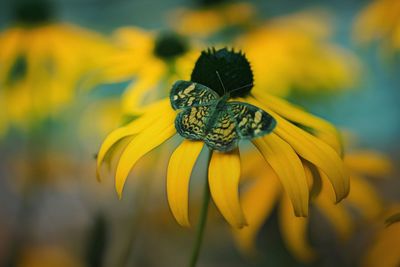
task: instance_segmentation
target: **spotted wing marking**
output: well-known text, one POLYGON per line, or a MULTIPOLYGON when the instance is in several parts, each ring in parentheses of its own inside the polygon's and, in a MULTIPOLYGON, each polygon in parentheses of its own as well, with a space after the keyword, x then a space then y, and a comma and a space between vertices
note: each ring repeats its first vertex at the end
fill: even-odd
POLYGON ((170 94, 170 99, 173 109, 183 109, 196 106, 201 106, 210 105, 216 102, 219 98, 218 94, 209 88, 203 85, 196 83, 188 81, 184 81, 180 80, 175 83, 172 88, 170 94))
POLYGON ((230 151, 236 147, 239 140, 238 135, 236 130, 237 126, 236 122, 233 120, 231 115, 227 109, 215 114, 217 117, 215 122, 213 126, 207 132, 204 140, 207 145, 212 149, 224 152, 230 151))
POLYGON ((250 139, 255 137, 259 137, 269 133, 275 128, 276 124, 276 120, 269 114, 263 110, 255 106, 246 103, 233 101, 227 103, 227 106, 233 119, 236 123, 236 129, 238 134, 240 138, 246 139, 250 139))
POLYGON ((206 124, 210 115, 210 106, 199 106, 197 107, 192 107, 184 110, 177 115, 175 122, 175 126, 178 132, 182 137, 187 138, 193 140, 204 140, 206 133, 205 135, 206 124))

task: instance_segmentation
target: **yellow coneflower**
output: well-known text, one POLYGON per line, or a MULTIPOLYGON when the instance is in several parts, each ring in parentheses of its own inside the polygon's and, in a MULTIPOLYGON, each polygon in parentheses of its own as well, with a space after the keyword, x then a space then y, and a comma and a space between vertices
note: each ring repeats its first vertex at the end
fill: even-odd
POLYGON ((52 11, 47 1, 19 1, 16 8, 14 25, 0 32, 0 92, 3 110, 0 122, 0 129, 2 124, 14 124, 23 128, 27 125, 58 113, 72 100, 79 81, 85 73, 89 72, 109 49, 107 42, 99 35, 90 31, 82 29, 72 25, 53 22, 52 11))
MULTIPOLYGON (((247 224, 239 199, 240 157, 236 142, 240 139, 231 128, 231 120, 227 117, 223 124, 228 127, 228 132, 214 127, 215 134, 230 140, 219 148, 220 143, 213 143, 213 135, 202 139, 195 135, 205 127, 195 123, 196 119, 175 103, 191 92, 199 92, 200 96, 185 98, 190 103, 200 103, 208 99, 206 91, 225 99, 227 95, 245 105, 252 104, 258 111, 249 117, 242 118, 240 125, 249 131, 252 129, 256 132, 271 130, 271 133, 251 140, 276 173, 290 198, 296 216, 307 216, 308 212, 309 189, 303 160, 320 169, 330 181, 336 194, 336 201, 340 201, 347 195, 349 188, 349 181, 340 156, 340 145, 335 128, 330 124, 299 109, 280 99, 272 97, 268 99, 252 94, 253 78, 249 63, 243 54, 225 49, 204 51, 197 61, 191 77, 191 82, 179 82, 175 84, 170 99, 161 100, 147 107, 143 115, 125 126, 115 130, 105 139, 98 154, 97 163, 99 172, 104 158, 111 149, 121 140, 131 138, 123 149, 116 168, 115 181, 117 193, 121 197, 126 178, 134 165, 146 154, 178 133, 186 137, 170 157, 167 176, 167 194, 171 210, 178 223, 185 226, 189 226, 188 205, 188 190, 191 173, 198 157, 205 144, 213 151, 208 168, 208 180, 212 198, 226 220, 234 227, 242 227, 247 224), (268 129, 258 127, 260 120, 269 119, 268 129), (213 89, 201 90, 204 86, 213 89)), ((228 100, 227 104, 235 103, 228 100)))
POLYGON ((375 41, 382 41, 385 47, 391 51, 400 49, 400 2, 396 0, 374 0, 364 8, 358 16, 354 26, 355 32, 355 37, 359 42, 364 43, 375 41))
POLYGON ((144 105, 148 103, 159 99, 167 95, 167 91, 157 89, 167 87, 174 81, 190 75, 191 68, 198 56, 199 52, 196 48, 196 44, 189 43, 185 37, 172 32, 150 32, 139 28, 131 27, 125 27, 117 30, 114 34, 113 40, 115 47, 115 51, 103 61, 100 69, 90 80, 86 81, 89 87, 100 83, 113 83, 127 81, 132 81, 122 97, 123 112, 140 114, 144 105))
POLYGON ((242 2, 216 1, 201 1, 200 6, 196 9, 180 8, 174 11, 170 16, 170 22, 173 28, 182 34, 200 37, 209 37, 212 35, 227 29, 237 27, 246 27, 252 24, 256 12, 254 7, 250 3, 242 2))
MULTIPOLYGON (((263 224, 267 220, 273 209, 279 201, 279 218, 281 233, 288 249, 299 261, 308 262, 316 258, 316 253, 314 249, 309 243, 307 236, 309 219, 293 216, 287 194, 283 192, 276 173, 269 166, 260 171, 263 162, 259 155, 253 153, 246 156, 252 160, 244 163, 243 176, 248 178, 242 183, 247 184, 247 190, 242 194, 243 208, 250 227, 234 231, 235 240, 240 250, 247 255, 255 254, 255 239, 263 224)), ((346 200, 335 206, 329 199, 329 191, 325 184, 321 182, 321 173, 308 163, 304 164, 312 195, 313 203, 317 209, 326 217, 338 234, 341 240, 348 238, 352 232, 354 220, 345 205, 350 205, 365 219, 370 221, 376 218, 383 210, 382 200, 372 185, 367 181, 366 177, 383 177, 388 175, 391 169, 391 164, 388 158, 377 152, 363 150, 345 154, 344 163, 350 175, 351 190, 346 200)))
POLYGON ((360 65, 356 56, 349 51, 335 44, 330 40, 332 28, 329 22, 329 15, 325 12, 312 10, 270 19, 237 39, 236 46, 243 49, 251 62, 257 84, 257 89, 279 96, 286 96, 292 92, 311 93, 315 94, 352 88, 357 80, 360 65))

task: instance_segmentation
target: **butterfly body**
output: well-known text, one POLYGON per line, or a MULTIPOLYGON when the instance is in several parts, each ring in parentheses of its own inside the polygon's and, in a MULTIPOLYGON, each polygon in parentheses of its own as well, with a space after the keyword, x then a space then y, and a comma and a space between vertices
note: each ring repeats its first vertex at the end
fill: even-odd
POLYGON ((274 118, 261 109, 252 105, 243 102, 233 101, 229 101, 230 97, 229 94, 219 95, 211 89, 203 85, 187 81, 178 81, 172 86, 170 97, 172 107, 176 110, 182 110, 177 116, 175 122, 175 126, 178 133, 183 137, 192 140, 203 140, 211 149, 223 152, 231 151, 237 147, 239 140, 244 139, 250 139, 262 136, 272 131, 276 124, 274 118))
POLYGON ((226 95, 217 100, 217 102, 216 103, 211 105, 209 109, 213 111, 212 112, 206 123, 205 128, 205 132, 206 134, 210 132, 214 126, 218 118, 218 114, 224 111, 226 107, 226 103, 228 99, 228 96, 226 95))

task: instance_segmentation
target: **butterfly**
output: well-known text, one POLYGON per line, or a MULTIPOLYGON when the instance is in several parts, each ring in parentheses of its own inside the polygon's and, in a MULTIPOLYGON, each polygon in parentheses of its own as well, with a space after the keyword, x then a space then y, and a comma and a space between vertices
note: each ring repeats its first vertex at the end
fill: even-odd
POLYGON ((171 104, 174 110, 182 110, 178 114, 175 120, 175 126, 177 131, 181 136, 190 140, 203 140, 210 149, 222 152, 229 152, 237 147, 239 140, 244 139, 250 139, 268 134, 275 128, 276 122, 273 117, 263 110, 257 107, 243 102, 235 101, 228 101, 230 97, 228 92, 221 97, 214 91, 206 86, 195 82, 179 80, 172 87, 170 94, 170 98, 171 104))

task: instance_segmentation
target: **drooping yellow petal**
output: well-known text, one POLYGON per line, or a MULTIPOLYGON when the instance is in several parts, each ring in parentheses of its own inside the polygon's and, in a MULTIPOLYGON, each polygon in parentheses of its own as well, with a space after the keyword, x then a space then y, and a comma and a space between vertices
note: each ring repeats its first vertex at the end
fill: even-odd
POLYGON ((345 201, 357 208, 366 219, 372 219, 376 218, 383 209, 382 201, 374 188, 363 178, 353 174, 351 177, 351 190, 349 195, 345 201))
POLYGON ((290 197, 296 216, 308 216, 308 209, 309 193, 307 180, 303 166, 299 158, 291 147, 287 143, 274 133, 272 133, 262 138, 253 139, 253 142, 261 153, 266 161, 268 162, 279 178, 284 188, 290 197))
POLYGON ((336 204, 332 203, 327 195, 324 190, 320 195, 315 201, 315 203, 321 213, 327 218, 329 222, 334 228, 337 232, 339 236, 342 240, 346 240, 351 234, 353 230, 353 224, 351 220, 349 212, 347 211, 342 203, 336 204))
POLYGON ((320 173, 316 167, 307 161, 303 160, 302 161, 306 176, 308 181, 310 194, 310 199, 313 199, 318 196, 322 189, 322 179, 320 175, 320 173))
MULTIPOLYGON (((301 157, 312 163, 326 174, 334 189, 337 203, 348 195, 350 187, 349 177, 346 171, 342 160, 336 151, 330 146, 316 137, 290 123, 268 107, 255 99, 249 98, 248 102, 260 107, 272 115, 277 120, 277 125, 274 132, 287 142, 301 157)), ((287 108, 290 108, 289 103, 287 108)))
POLYGON ((174 216, 178 223, 183 226, 190 226, 188 210, 189 183, 192 170, 201 151, 204 145, 204 142, 184 140, 171 156, 168 167, 167 176, 167 194, 169 205, 174 216))
POLYGON ((213 152, 209 167, 209 183, 211 195, 217 207, 226 220, 234 227, 240 228, 247 224, 242 209, 239 199, 239 190, 240 168, 240 159, 238 150, 227 153, 213 152))
POLYGON ((312 163, 326 174, 334 189, 336 197, 336 202, 338 202, 347 196, 349 192, 350 186, 349 178, 341 158, 333 148, 322 141, 318 138, 295 126, 264 105, 259 103, 258 101, 254 101, 255 104, 262 107, 266 111, 272 115, 277 120, 277 125, 274 132, 284 140, 303 158, 312 163))
POLYGON ((297 217, 293 215, 292 209, 289 198, 286 194, 283 194, 280 207, 279 218, 280 219, 279 223, 284 242, 285 242, 287 247, 294 256, 299 260, 303 262, 308 262, 312 261, 316 257, 315 252, 309 243, 307 234, 308 218, 301 217, 297 217))
POLYGON ((276 132, 279 136, 289 143, 300 156, 309 161, 325 173, 330 181, 335 191, 336 201, 339 202, 348 195, 350 186, 349 183, 349 178, 342 161, 336 151, 317 138, 290 124, 281 120, 277 127, 276 132))
POLYGON ((293 105, 284 100, 272 95, 265 96, 267 95, 255 91, 254 94, 255 98, 258 100, 256 105, 268 108, 290 121, 300 124, 312 129, 317 137, 321 139, 328 144, 337 151, 340 156, 342 153, 342 145, 340 140, 340 136, 336 128, 331 124, 326 121, 306 112, 300 108, 293 105))
POLYGON ((127 146, 121 156, 117 166, 115 179, 115 183, 117 194, 121 197, 123 188, 127 177, 130 171, 139 159, 150 151, 158 146, 174 135, 176 132, 174 121, 176 115, 172 108, 168 108, 163 113, 163 117, 157 120, 147 128, 135 136, 131 142, 127 146))
POLYGON ((369 151, 363 150, 365 151, 359 151, 346 154, 345 159, 345 163, 348 168, 355 172, 373 177, 378 177, 378 178, 386 176, 392 171, 393 167, 390 159, 386 156, 378 152, 373 151, 369 151))
POLYGON ((120 140, 128 136, 134 135, 142 131, 147 127, 151 125, 154 121, 163 116, 163 111, 170 109, 170 104, 168 99, 165 99, 153 104, 146 113, 146 114, 137 119, 125 126, 117 129, 110 133, 103 142, 100 148, 97 158, 97 177, 100 181, 100 168, 105 156, 112 147, 114 145, 120 140))
MULTIPOLYGON (((255 247, 256 237, 275 205, 277 197, 281 191, 281 187, 279 183, 279 179, 274 172, 269 166, 264 168, 261 166, 258 168, 260 176, 253 181, 249 181, 249 189, 244 192, 241 197, 243 210, 248 224, 247 226, 240 229, 233 229, 233 232, 236 243, 241 251, 249 256, 254 255, 256 251, 255 247)), ((247 176, 244 172, 243 176, 247 176)), ((261 163, 265 165, 262 161, 261 163)))

